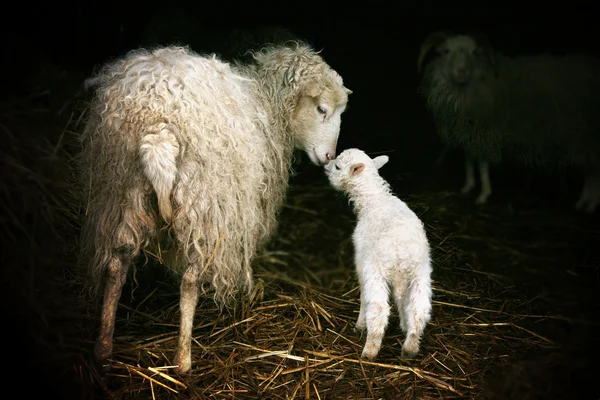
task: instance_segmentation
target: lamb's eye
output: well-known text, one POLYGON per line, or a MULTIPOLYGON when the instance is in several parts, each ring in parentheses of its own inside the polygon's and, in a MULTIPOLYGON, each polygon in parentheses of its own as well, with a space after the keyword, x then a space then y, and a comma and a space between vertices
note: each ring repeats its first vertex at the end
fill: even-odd
POLYGON ((318 112, 322 114, 326 114, 326 109, 320 105, 318 106, 317 107, 318 112))
POLYGON ((337 165, 335 165, 336 170, 340 170, 340 167, 337 165))

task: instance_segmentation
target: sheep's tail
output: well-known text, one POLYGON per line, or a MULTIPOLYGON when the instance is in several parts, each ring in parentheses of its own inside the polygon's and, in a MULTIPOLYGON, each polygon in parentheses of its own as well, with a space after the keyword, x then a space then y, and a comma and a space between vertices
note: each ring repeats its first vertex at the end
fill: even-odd
POLYGON ((171 194, 177 174, 177 165, 176 161, 179 153, 179 143, 167 124, 161 123, 152 127, 145 135, 141 141, 139 150, 144 172, 147 178, 151 183, 157 195, 159 211, 160 215, 167 223, 171 221, 172 215, 171 194))

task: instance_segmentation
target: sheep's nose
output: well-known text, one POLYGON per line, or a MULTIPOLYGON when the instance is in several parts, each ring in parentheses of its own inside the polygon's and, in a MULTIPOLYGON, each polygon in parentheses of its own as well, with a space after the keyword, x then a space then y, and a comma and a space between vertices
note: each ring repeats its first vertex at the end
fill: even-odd
POLYGON ((330 152, 326 153, 326 157, 327 161, 329 161, 333 160, 334 157, 333 157, 332 153, 328 153, 330 152))
POLYGON ((456 69, 456 73, 457 77, 464 78, 468 76, 468 72, 469 72, 467 68, 465 67, 460 67, 456 69))

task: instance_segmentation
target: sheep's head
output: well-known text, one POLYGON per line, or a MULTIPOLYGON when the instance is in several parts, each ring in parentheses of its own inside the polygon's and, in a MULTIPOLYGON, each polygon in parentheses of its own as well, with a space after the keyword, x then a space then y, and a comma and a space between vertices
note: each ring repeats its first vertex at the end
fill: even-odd
POLYGON ((482 35, 456 35, 451 32, 440 31, 433 33, 426 38, 421 47, 418 62, 418 73, 422 72, 426 59, 432 56, 436 57, 436 77, 453 86, 465 86, 474 79, 480 78, 481 74, 490 69, 495 70, 495 61, 494 52, 488 40, 482 35))
POLYGON ((295 147, 306 152, 312 162, 317 165, 323 165, 335 157, 337 144, 341 123, 341 116, 345 109, 348 101, 348 96, 353 92, 344 86, 342 77, 325 62, 318 53, 305 44, 300 42, 280 47, 264 49, 254 55, 260 73, 264 75, 264 80, 274 80, 277 85, 284 83, 280 93, 283 101, 281 112, 287 123, 293 137, 295 147))
POLYGON ((343 86, 341 79, 336 73, 330 69, 322 72, 318 78, 307 83, 301 91, 292 114, 290 122, 295 139, 295 147, 306 152, 313 163, 323 165, 334 158, 341 125, 341 117, 346 107, 350 91, 343 86))
POLYGON ((331 185, 336 189, 342 191, 346 191, 352 186, 352 182, 355 182, 360 179, 365 175, 372 174, 378 174, 378 170, 389 161, 389 157, 384 155, 373 158, 371 158, 363 151, 358 149, 352 148, 343 151, 338 157, 333 160, 329 161, 325 167, 325 172, 331 185))

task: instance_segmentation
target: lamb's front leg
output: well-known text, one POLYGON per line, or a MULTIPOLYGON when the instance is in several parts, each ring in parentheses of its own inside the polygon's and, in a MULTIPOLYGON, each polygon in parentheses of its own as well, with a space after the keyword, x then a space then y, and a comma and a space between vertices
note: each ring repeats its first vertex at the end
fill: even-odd
POLYGON ((373 359, 377 356, 380 349, 384 334, 388 323, 390 311, 388 285, 383 276, 371 276, 365 278, 364 287, 364 291, 361 303, 364 308, 367 332, 366 342, 362 354, 362 358, 373 359))
POLYGON ((191 265, 183 275, 180 290, 180 328, 178 344, 175 356, 174 363, 178 366, 177 370, 181 373, 187 373, 191 368, 191 341, 194 316, 198 300, 199 290, 198 282, 199 276, 199 268, 195 265, 191 265))
POLYGON ((478 163, 480 177, 481 183, 481 191, 479 195, 476 200, 476 204, 480 205, 486 203, 488 198, 492 192, 491 182, 489 172, 489 163, 485 161, 479 160, 478 163))
POLYGON ((364 296, 364 291, 365 291, 362 277, 359 273, 359 278, 360 300, 360 309, 358 317, 355 326, 355 330, 362 335, 366 327, 366 314, 364 296))

